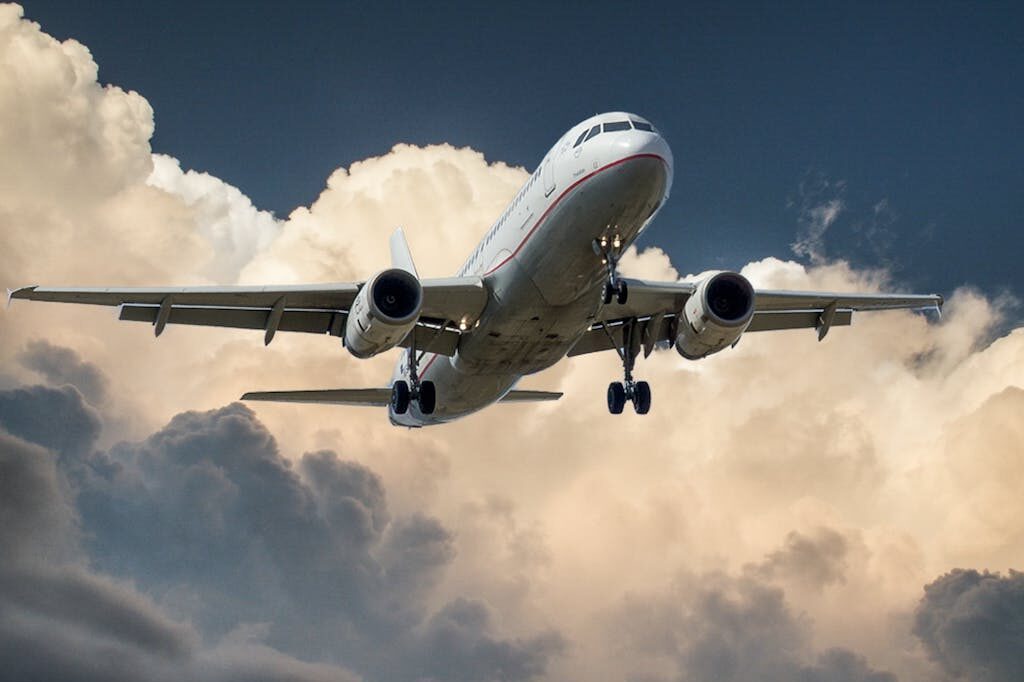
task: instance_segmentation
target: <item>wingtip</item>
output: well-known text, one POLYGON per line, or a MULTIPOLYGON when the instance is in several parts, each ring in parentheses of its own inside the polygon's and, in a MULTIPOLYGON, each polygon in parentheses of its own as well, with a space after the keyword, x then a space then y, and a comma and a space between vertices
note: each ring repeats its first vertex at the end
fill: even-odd
POLYGON ((6 288, 7 298, 6 303, 7 307, 10 307, 12 300, 16 298, 25 298, 27 297, 20 294, 34 291, 39 285, 32 285, 15 289, 6 288))

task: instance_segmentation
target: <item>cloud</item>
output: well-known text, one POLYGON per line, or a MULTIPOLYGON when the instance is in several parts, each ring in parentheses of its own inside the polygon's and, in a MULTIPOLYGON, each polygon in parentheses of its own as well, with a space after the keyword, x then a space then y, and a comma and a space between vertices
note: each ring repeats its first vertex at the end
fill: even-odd
POLYGON ((1024 573, 1011 570, 1006 576, 974 570, 956 569, 940 577, 925 587, 925 594, 915 612, 914 632, 921 640, 930 656, 939 663, 944 671, 956 679, 967 679, 977 682, 1002 682, 1024 678, 1024 659, 1020 656, 1024 646, 1024 573))
POLYGON ((209 174, 192 170, 182 171, 178 160, 163 154, 153 154, 153 172, 147 179, 147 184, 180 198, 193 213, 192 218, 199 233, 210 243, 214 257, 209 260, 205 274, 213 280, 235 281, 243 267, 259 252, 268 246, 280 230, 281 224, 269 212, 257 210, 249 199, 240 190, 209 174))
MULTIPOLYGON (((67 448, 63 458, 0 432, 4 456, 5 546, 10 547, 0 568, 5 587, 2 608, 48 625, 40 630, 29 628, 15 640, 30 648, 46 647, 31 637, 52 629, 69 638, 89 640, 73 649, 84 666, 107 640, 126 651, 125 668, 102 668, 112 676, 143 676, 161 661, 201 667, 213 680, 226 671, 223 657, 251 651, 284 674, 297 665, 314 679, 339 673, 336 664, 358 670, 373 679, 384 677, 477 680, 527 680, 543 673, 549 659, 562 651, 562 638, 552 631, 514 640, 497 635, 484 602, 459 598, 434 612, 427 601, 439 575, 454 556, 452 535, 435 519, 422 515, 392 517, 381 480, 367 468, 326 451, 306 454, 295 468, 280 455, 275 441, 249 409, 236 403, 216 411, 182 413, 141 443, 123 443, 104 453, 81 447, 67 448), (57 546, 73 558, 88 557, 97 574, 78 563, 43 567, 22 559, 53 555, 57 546), (233 635, 249 623, 267 623, 255 641, 233 635), (221 639, 234 644, 202 647, 201 642, 221 639), (300 664, 292 655, 321 665, 300 664), (117 581, 131 581, 141 593, 117 581)), ((71 426, 91 412, 76 392, 27 386, 0 398, 0 424, 16 424, 19 408, 53 414, 52 405, 59 405, 69 432, 55 439, 53 432, 23 429, 26 439, 63 446, 68 436, 94 441, 71 426)), ((13 618, 10 628, 23 627, 23 618, 13 618)))
POLYGON ((28 344, 26 348, 18 357, 18 361, 25 367, 39 374, 52 384, 59 386, 67 384, 73 386, 92 404, 103 403, 108 386, 106 378, 95 364, 83 361, 74 350, 56 346, 44 340, 34 340, 28 344))
POLYGON ((695 575, 684 574, 667 594, 642 597, 631 595, 614 615, 613 635, 620 643, 620 654, 634 661, 649 659, 651 679, 678 679, 694 682, 717 680, 763 680, 767 682, 796 680, 831 681, 896 682, 892 674, 872 669, 862 657, 846 649, 833 648, 813 656, 810 644, 810 624, 789 610, 781 590, 749 578, 735 578, 722 574, 695 575))
POLYGON ((85 402, 81 393, 74 386, 64 386, 58 389, 41 386, 32 386, 0 392, 0 425, 11 433, 59 452, 79 455, 89 451, 99 435, 101 424, 98 414, 85 402))
POLYGON ((771 553, 761 563, 746 567, 752 574, 768 579, 782 577, 819 588, 844 580, 845 560, 848 549, 848 540, 840 533, 830 528, 820 528, 808 535, 795 531, 790 532, 786 537, 784 547, 771 553))
POLYGON ((845 180, 833 181, 817 171, 806 175, 799 185, 798 197, 789 200, 789 205, 797 209, 799 229, 797 239, 791 246, 794 254, 808 258, 813 263, 823 263, 826 257, 825 238, 829 229, 836 221, 846 206, 843 197, 845 190, 845 180))

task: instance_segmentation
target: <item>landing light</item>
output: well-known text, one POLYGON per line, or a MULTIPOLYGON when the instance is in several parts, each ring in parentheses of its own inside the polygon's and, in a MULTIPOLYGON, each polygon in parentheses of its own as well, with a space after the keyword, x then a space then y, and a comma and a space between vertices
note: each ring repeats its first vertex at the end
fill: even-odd
POLYGON ((465 331, 468 329, 468 325, 466 321, 467 320, 464 320, 460 321, 458 326, 459 326, 460 331, 465 331))

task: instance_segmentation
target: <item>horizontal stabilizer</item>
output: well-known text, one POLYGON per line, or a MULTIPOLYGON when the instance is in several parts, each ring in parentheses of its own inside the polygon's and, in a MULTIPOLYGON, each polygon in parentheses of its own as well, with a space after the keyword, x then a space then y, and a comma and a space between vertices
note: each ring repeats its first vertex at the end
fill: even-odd
MULTIPOLYGON (((345 405, 386 406, 391 402, 391 388, 365 388, 363 389, 340 389, 252 392, 243 395, 240 400, 345 405)), ((512 390, 502 398, 500 402, 526 402, 559 400, 564 393, 558 392, 523 390, 512 390)))
POLYGON ((244 394, 240 400, 325 404, 350 405, 384 406, 389 404, 392 392, 390 388, 365 388, 363 389, 341 389, 251 392, 244 394))
POLYGON ((537 391, 533 390, 512 390, 503 397, 500 402, 519 402, 552 401, 557 400, 564 396, 562 392, 537 391))

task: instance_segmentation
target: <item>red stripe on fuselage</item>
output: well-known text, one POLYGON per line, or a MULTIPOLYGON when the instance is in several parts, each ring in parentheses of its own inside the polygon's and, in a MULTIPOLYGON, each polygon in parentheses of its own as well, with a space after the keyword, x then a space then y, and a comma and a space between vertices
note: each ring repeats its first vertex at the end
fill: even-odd
POLYGON ((589 179, 604 171, 626 162, 641 158, 654 158, 659 160, 667 166, 668 165, 664 158, 656 154, 650 153, 645 153, 625 157, 591 172, 578 180, 564 190, 546 210, 512 253, 497 265, 483 274, 485 277, 495 272, 519 253, 525 244, 548 216, 567 194, 589 179))
MULTIPOLYGON (((625 157, 593 171, 575 182, 563 191, 536 222, 529 232, 524 236, 520 243, 510 255, 493 268, 483 274, 484 278, 495 272, 518 254, 548 216, 561 201, 567 195, 581 184, 602 172, 629 161, 641 158, 655 158, 667 166, 667 161, 659 155, 651 153, 644 153, 625 157)), ((435 353, 419 373, 421 377, 425 376, 439 355, 435 353)))

